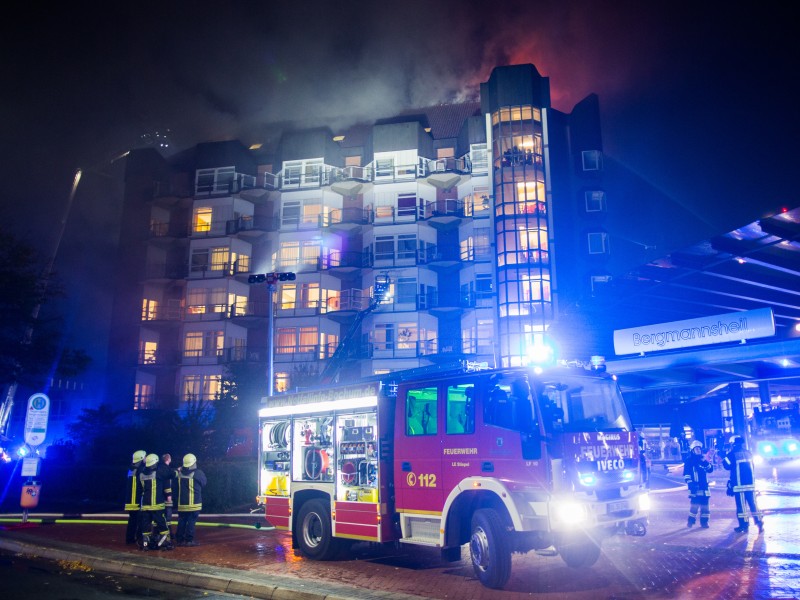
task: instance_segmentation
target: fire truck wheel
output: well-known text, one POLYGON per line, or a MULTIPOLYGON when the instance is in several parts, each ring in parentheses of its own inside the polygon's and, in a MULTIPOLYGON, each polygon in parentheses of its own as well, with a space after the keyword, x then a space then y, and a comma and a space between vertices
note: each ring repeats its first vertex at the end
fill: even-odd
POLYGON ((511 551, 508 538, 504 533, 504 528, 500 517, 496 511, 491 509, 478 509, 472 517, 470 545, 470 554, 475 574, 484 586, 494 589, 501 589, 507 582, 510 576, 511 566, 511 551))
POLYGON ((332 536, 331 518, 329 506, 322 499, 312 499, 303 504, 296 525, 295 535, 300 551, 309 558, 317 560, 331 560, 337 557, 340 548, 339 541, 332 536))
POLYGON ((569 567, 576 568, 588 568, 595 564, 599 558, 601 553, 600 545, 589 536, 585 534, 581 533, 564 538, 561 542, 557 544, 557 549, 562 559, 569 567))

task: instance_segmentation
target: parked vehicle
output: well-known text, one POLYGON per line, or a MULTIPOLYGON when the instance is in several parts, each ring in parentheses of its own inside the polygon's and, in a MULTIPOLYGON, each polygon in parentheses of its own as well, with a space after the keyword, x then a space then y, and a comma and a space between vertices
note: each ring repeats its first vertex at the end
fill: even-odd
POLYGON ((468 543, 475 574, 486 587, 502 588, 510 576, 512 552, 553 549, 572 567, 589 567, 599 559, 602 538, 618 532, 645 536, 649 499, 640 468, 638 439, 615 381, 610 375, 586 365, 538 370, 522 368, 475 371, 468 369, 440 373, 401 372, 362 383, 273 396, 260 412, 259 503, 264 505, 266 520, 277 528, 292 531, 295 547, 308 558, 324 560, 340 556, 353 541, 418 544, 440 548, 446 560, 460 560, 462 546, 468 543))

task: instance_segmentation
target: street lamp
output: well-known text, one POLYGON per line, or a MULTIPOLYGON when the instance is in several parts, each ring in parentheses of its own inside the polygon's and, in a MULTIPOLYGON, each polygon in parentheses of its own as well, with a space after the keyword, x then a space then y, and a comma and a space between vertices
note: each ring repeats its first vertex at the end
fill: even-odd
POLYGON ((267 362, 268 366, 267 373, 268 378, 267 383, 267 396, 272 397, 274 393, 274 322, 273 295, 276 290, 275 282, 280 281, 292 281, 296 279, 296 274, 293 272, 282 273, 273 272, 273 273, 255 274, 248 276, 248 284, 254 284, 267 283, 268 287, 267 307, 268 317, 268 353, 267 362))

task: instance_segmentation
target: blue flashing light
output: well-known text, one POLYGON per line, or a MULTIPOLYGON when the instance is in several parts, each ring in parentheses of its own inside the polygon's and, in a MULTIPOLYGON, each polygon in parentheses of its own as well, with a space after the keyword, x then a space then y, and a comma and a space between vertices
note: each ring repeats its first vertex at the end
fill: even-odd
POLYGON ((759 454, 766 456, 775 456, 777 453, 777 447, 774 443, 770 442, 760 442, 758 445, 758 450, 759 454))
POLYGON ((581 484, 585 486, 593 486, 597 481, 596 476, 592 473, 580 473, 579 477, 581 484))
POLYGON ((634 472, 630 470, 624 470, 622 476, 623 481, 632 481, 634 478, 634 472))
POLYGON ((800 443, 793 439, 788 439, 783 441, 783 448, 785 453, 792 456, 800 455, 800 443))
POLYGON ((17 450, 17 454, 19 458, 23 458, 29 454, 29 449, 28 447, 23 445, 24 446, 20 446, 17 450))
POLYGON ((555 364, 556 353, 553 344, 540 338, 536 340, 527 348, 526 353, 527 364, 533 366, 541 366, 555 364))

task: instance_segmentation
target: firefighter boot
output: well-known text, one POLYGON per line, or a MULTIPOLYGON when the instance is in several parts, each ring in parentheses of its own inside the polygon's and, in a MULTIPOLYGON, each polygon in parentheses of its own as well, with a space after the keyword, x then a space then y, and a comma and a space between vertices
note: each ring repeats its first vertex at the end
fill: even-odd
POLYGON ((171 550, 175 547, 173 547, 169 533, 163 533, 158 536, 157 548, 161 550, 171 550))
POLYGON ((695 525, 696 521, 696 517, 694 515, 690 515, 688 518, 687 523, 687 528, 691 528, 695 525))
POLYGON ((144 551, 148 551, 148 550, 152 549, 151 541, 151 537, 150 534, 144 534, 143 537, 142 544, 140 549, 144 551))
POLYGON ((700 527, 704 529, 709 528, 709 520, 706 516, 706 518, 702 518, 701 516, 700 523, 700 527))

